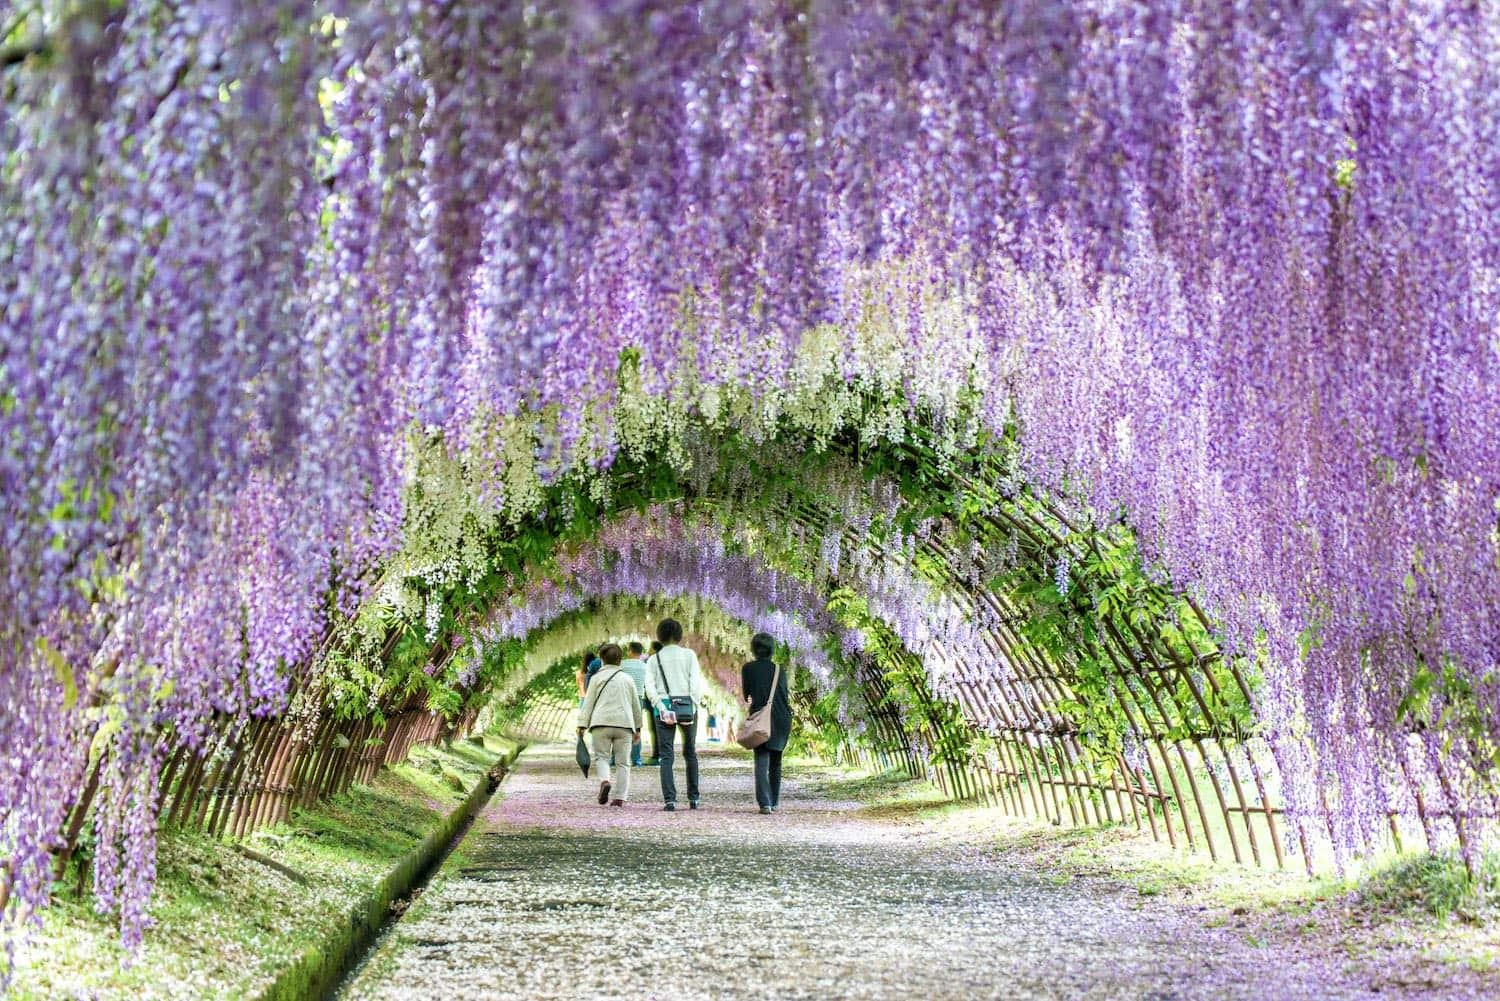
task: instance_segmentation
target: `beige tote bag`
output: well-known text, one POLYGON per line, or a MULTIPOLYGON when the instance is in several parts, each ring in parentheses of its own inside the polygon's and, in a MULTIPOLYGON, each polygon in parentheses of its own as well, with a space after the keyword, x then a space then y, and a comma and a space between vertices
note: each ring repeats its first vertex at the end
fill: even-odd
POLYGON ((739 729, 735 741, 747 749, 753 749, 767 743, 771 737, 772 719, 772 710, 779 682, 780 666, 776 665, 769 697, 764 706, 749 715, 739 729))

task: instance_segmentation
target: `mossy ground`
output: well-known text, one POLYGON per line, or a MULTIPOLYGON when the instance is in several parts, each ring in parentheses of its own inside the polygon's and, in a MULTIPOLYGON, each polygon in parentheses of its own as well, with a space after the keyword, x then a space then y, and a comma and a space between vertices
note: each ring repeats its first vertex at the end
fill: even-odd
POLYGON ((92 896, 64 889, 44 916, 44 927, 19 949, 11 997, 28 1001, 64 998, 164 998, 221 999, 256 997, 287 964, 326 943, 329 928, 346 921, 351 909, 462 802, 502 752, 514 756, 514 747, 487 737, 485 746, 458 740, 450 748, 418 747, 406 763, 381 772, 374 781, 311 809, 296 812, 290 822, 257 832, 244 845, 303 875, 306 885, 238 852, 232 844, 189 832, 162 832, 157 885, 151 904, 152 926, 138 955, 127 955, 112 921, 95 913, 92 896))
POLYGON ((1205 855, 1173 848, 1128 824, 1099 827, 1061 827, 976 804, 952 802, 933 784, 896 770, 873 775, 801 760, 795 767, 822 796, 860 801, 863 814, 919 824, 936 835, 983 844, 1050 874, 1059 883, 1095 878, 1130 887, 1143 897, 1163 897, 1202 911, 1204 925, 1231 928, 1253 944, 1267 944, 1278 939, 1315 937, 1347 956, 1416 953, 1432 961, 1434 971, 1450 964, 1500 974, 1500 853, 1486 855, 1476 879, 1455 855, 1410 854, 1375 860, 1359 872, 1342 878, 1327 873, 1310 878, 1292 858, 1286 871, 1212 862, 1205 855))

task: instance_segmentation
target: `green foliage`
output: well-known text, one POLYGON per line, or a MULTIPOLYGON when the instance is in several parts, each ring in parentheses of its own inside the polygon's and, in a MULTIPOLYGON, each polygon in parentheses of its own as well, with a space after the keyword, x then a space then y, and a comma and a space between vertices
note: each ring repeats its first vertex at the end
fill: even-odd
POLYGON ((1357 168, 1357 162, 1351 158, 1342 158, 1335 161, 1334 168, 1334 182, 1339 188, 1352 191, 1355 181, 1355 175, 1357 168))
POLYGON ((1455 853, 1407 855, 1368 878, 1359 889, 1358 896, 1363 903, 1393 913, 1425 913, 1440 919, 1456 915, 1473 919, 1494 912, 1500 899, 1500 855, 1491 852, 1482 858, 1476 872, 1472 873, 1455 853))
POLYGON ((829 608, 844 625, 860 629, 865 635, 865 652, 883 672, 887 691, 872 709, 895 708, 910 739, 919 746, 930 748, 933 761, 941 765, 967 766, 974 758, 980 734, 966 722, 957 704, 936 698, 932 695, 921 660, 909 652, 886 623, 872 614, 864 597, 846 588, 839 588, 830 595, 829 608))
MULTIPOLYGON (((1435 670, 1424 661, 1420 661, 1396 710, 1397 718, 1416 730, 1435 727, 1444 734, 1442 751, 1445 755, 1454 752, 1458 735, 1464 738, 1462 750, 1482 773, 1488 773, 1500 767, 1500 745, 1495 741, 1479 694, 1474 683, 1451 662, 1435 670)), ((1500 679, 1492 672, 1485 675, 1480 684, 1493 687, 1500 679)))
POLYGON ((794 754, 808 755, 825 760, 834 760, 849 738, 848 733, 840 719, 840 692, 830 691, 814 699, 803 702, 798 726, 794 728, 788 750, 794 754))
POLYGON ((557 662, 526 684, 518 691, 495 708, 494 721, 502 730, 520 722, 531 705, 539 701, 570 702, 577 699, 577 662, 570 658, 557 662))

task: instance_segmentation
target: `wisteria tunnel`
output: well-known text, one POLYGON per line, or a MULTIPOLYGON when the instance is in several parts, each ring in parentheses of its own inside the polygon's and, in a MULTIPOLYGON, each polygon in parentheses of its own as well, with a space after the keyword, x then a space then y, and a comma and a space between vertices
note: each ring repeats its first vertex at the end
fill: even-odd
MULTIPOLYGON (((764 921, 796 929, 836 905, 859 936, 895 936, 931 964, 966 967, 930 997, 1484 996, 1497 989, 1490 908, 1500 902, 1500 4, 1485 1, 881 0, 431 0, 0 0, 0 941, 0 989, 25 997, 328 997, 382 925, 394 921, 339 997, 909 996, 922 966, 895 949, 803 956, 794 940, 716 953, 761 932, 740 909, 690 911, 703 966, 731 983, 590 980, 547 942, 597 926, 612 877, 587 844, 678 850, 706 900, 744 892, 764 921), (631 812, 596 811, 571 757, 586 653, 608 640, 650 640, 663 617, 681 620, 720 715, 742 714, 751 634, 771 634, 793 706, 788 827, 751 824, 750 758, 707 732, 705 818, 660 818, 656 769, 637 767, 631 812), (1112 882, 1093 898, 991 843, 1001 829, 1142 852, 1281 886, 1353 885, 1370 902, 1402 872, 1446 872, 1489 959, 1332 962, 1326 938, 1248 960, 1171 900, 1126 905, 1112 882), (281 886, 300 922, 254 932, 264 967, 237 980, 200 968, 203 928, 280 891, 229 897, 240 864, 281 886), (1025 979, 1048 962, 976 971, 923 909, 1017 954, 1071 941, 1047 981, 1025 979), (486 952, 455 928, 536 921, 527 944, 486 952), (854 804, 881 784, 938 797, 928 812, 854 804), (768 878, 783 850, 808 873, 803 896, 768 878), (962 824, 991 861, 967 869, 948 842, 962 824), (348 842, 371 868, 306 854, 348 842), (359 877, 385 895, 332 905, 359 877), (1280 971, 1258 994, 1241 962, 1280 971)), ((679 898, 646 894, 621 921, 681 919, 679 898)))

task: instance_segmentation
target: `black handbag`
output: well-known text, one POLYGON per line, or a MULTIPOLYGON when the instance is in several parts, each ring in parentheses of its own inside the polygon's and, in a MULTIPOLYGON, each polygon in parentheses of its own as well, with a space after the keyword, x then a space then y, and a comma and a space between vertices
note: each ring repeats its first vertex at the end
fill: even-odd
POLYGON ((665 675, 659 652, 657 658, 657 665, 663 691, 667 696, 668 704, 666 710, 674 714, 678 725, 692 725, 696 720, 696 706, 690 695, 672 695, 665 675))
POLYGON ((575 758, 577 763, 582 771, 585 778, 588 778, 591 761, 591 757, 583 734, 579 733, 577 737, 577 742, 575 758))

